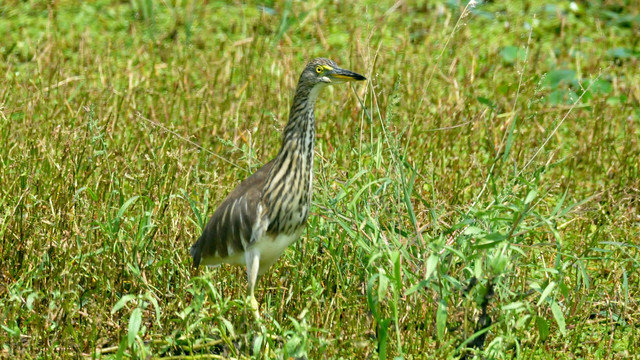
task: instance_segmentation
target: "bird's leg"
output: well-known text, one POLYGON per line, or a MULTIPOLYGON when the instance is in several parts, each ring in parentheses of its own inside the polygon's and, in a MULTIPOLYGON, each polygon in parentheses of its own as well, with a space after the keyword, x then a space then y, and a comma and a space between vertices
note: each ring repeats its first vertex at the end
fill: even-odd
POLYGON ((259 309, 259 305, 254 295, 254 291, 258 276, 260 260, 258 252, 248 251, 245 256, 246 256, 247 273, 248 281, 248 296, 247 301, 256 319, 260 319, 259 309))

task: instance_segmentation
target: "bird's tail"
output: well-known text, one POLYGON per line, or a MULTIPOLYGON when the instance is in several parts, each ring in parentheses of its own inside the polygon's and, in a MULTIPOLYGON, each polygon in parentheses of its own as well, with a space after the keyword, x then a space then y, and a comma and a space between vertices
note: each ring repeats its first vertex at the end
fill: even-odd
POLYGON ((196 268, 198 267, 201 261, 201 257, 203 238, 201 235, 196 242, 190 247, 190 254, 193 259, 193 267, 196 268))

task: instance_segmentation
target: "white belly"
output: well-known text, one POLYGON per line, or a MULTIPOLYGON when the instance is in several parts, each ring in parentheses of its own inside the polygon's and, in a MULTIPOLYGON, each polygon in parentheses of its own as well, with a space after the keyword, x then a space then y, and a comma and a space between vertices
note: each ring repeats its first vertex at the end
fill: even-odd
POLYGON ((282 254, 286 248, 296 241, 300 236, 301 230, 296 232, 293 234, 278 234, 275 238, 266 234, 251 247, 256 250, 257 250, 260 255, 260 261, 259 274, 261 275, 268 270, 268 268, 274 264, 282 254))
MULTIPOLYGON (((292 234, 280 234, 274 237, 270 235, 266 234, 252 245, 251 249, 257 250, 260 257, 260 263, 258 273, 260 275, 264 274, 278 259, 290 245, 300 238, 303 227, 292 234)), ((228 257, 222 258, 203 258, 201 264, 212 267, 216 267, 223 263, 234 265, 246 265, 245 252, 230 253, 228 257)))

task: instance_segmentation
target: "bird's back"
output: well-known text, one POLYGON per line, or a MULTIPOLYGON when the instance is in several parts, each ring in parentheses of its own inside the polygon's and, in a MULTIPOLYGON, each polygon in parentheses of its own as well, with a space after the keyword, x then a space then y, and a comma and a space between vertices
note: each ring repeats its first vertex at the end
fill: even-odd
POLYGON ((216 265, 223 263, 240 264, 244 263, 243 253, 245 248, 249 246, 255 224, 259 219, 258 209, 261 202, 262 192, 266 180, 273 165, 273 161, 266 164, 255 173, 246 179, 233 190, 216 210, 197 241, 191 246, 190 251, 195 267, 201 265, 216 265))

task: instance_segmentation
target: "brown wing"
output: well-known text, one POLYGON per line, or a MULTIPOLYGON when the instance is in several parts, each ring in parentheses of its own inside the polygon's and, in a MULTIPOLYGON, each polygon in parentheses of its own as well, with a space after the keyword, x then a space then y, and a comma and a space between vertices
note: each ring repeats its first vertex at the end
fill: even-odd
POLYGON ((258 205, 261 201, 262 191, 270 170, 273 165, 273 160, 265 165, 235 188, 215 211, 198 240, 189 249, 194 262, 194 267, 198 267, 201 262, 213 265, 225 262, 225 259, 232 255, 244 252, 244 246, 250 242, 253 228, 258 216, 257 211, 258 205))

